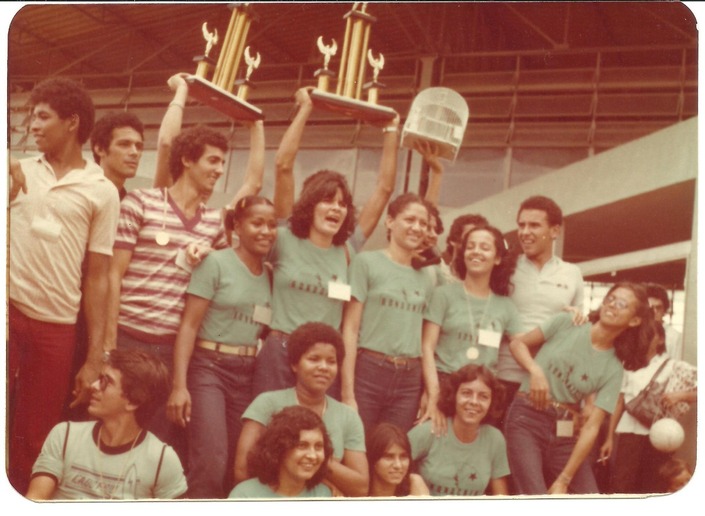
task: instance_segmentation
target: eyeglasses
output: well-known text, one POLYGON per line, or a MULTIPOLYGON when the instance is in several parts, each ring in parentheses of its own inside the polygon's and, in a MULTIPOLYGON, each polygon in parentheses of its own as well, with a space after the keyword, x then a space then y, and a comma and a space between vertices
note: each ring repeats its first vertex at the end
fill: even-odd
POLYGON ((113 379, 108 376, 104 374, 100 374, 98 378, 98 386, 100 391, 105 391, 108 386, 109 385, 114 384, 114 383, 113 379))
POLYGON ((603 301, 603 305, 607 306, 614 305, 617 309, 622 310, 629 308, 629 304, 625 299, 618 298, 612 295, 608 295, 603 301))

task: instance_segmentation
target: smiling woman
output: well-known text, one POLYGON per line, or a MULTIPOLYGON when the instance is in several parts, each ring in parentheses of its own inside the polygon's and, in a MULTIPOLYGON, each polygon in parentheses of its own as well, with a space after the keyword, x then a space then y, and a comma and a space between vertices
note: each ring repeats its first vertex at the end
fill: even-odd
POLYGON ((519 493, 532 495, 573 493, 578 494, 598 493, 598 488, 590 464, 585 460, 593 446, 603 421, 616 407, 624 369, 633 371, 646 365, 648 348, 653 336, 652 316, 644 286, 628 283, 618 283, 608 291, 599 310, 590 316, 591 324, 573 326, 569 313, 562 313, 550 319, 537 328, 512 341, 509 347, 517 360, 531 375, 523 382, 507 413, 505 431, 514 484, 519 493), (588 409, 584 418, 581 413, 581 402, 585 402, 588 409), (530 349, 540 345, 541 349, 533 357, 530 349))

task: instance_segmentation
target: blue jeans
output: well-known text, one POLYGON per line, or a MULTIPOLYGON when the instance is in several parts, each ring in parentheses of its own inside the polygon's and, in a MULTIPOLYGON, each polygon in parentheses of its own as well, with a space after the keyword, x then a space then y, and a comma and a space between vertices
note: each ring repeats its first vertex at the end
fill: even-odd
MULTIPOLYGON (((507 453, 513 482, 518 494, 533 495, 544 495, 565 466, 576 443, 576 437, 556 437, 556 422, 560 417, 559 411, 553 408, 538 410, 532 407, 529 400, 523 397, 516 396, 509 407, 505 420, 505 436, 507 443, 507 453)), ((600 492, 592 471, 590 462, 586 459, 578 469, 569 485, 569 492, 576 494, 592 494, 600 492)))
POLYGON ((252 400, 252 384, 255 362, 255 357, 242 357, 196 348, 190 362, 188 372, 188 386, 192 404, 191 418, 187 427, 188 443, 188 470, 187 477, 189 498, 225 498, 232 488, 233 482, 232 477, 235 449, 242 425, 241 416, 252 400))
POLYGON ((412 427, 417 415, 419 403, 423 388, 421 362, 420 360, 406 366, 397 366, 382 359, 360 351, 356 359, 354 390, 359 413, 367 434, 378 424, 385 421, 396 425, 406 432, 412 427))
POLYGON ((254 399, 261 393, 293 387, 296 381, 294 374, 289 364, 287 345, 289 335, 280 332, 272 331, 268 335, 264 342, 262 347, 256 358, 252 392, 254 399))

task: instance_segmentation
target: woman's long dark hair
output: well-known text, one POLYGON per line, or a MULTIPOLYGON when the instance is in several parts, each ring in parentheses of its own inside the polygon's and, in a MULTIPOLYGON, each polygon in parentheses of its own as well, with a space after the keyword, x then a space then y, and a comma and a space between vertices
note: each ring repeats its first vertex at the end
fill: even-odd
POLYGON ((490 288, 495 295, 509 296, 511 285, 511 278, 515 270, 518 256, 517 253, 507 247, 503 235, 496 227, 482 224, 474 227, 466 233, 462 240, 454 259, 453 267, 460 278, 464 280, 467 272, 467 268, 465 262, 465 252, 468 240, 471 234, 481 230, 488 231, 493 237, 497 255, 501 260, 499 264, 494 266, 490 278, 490 288))
POLYGON ((399 427, 391 423, 383 422, 376 426, 372 432, 367 435, 366 442, 366 446, 369 468, 369 478, 371 484, 373 479, 375 464, 382 458, 389 448, 395 444, 399 445, 407 454, 409 458, 409 467, 401 482, 396 488, 394 496, 408 496, 410 493, 410 477, 412 469, 411 464, 411 446, 407 434, 402 431, 399 427))
MULTIPOLYGON (((621 282, 612 286, 605 296, 606 298, 619 288, 629 289, 636 298, 638 303, 634 314, 641 319, 640 325, 623 330, 615 340, 614 345, 616 355, 622 363, 624 368, 632 372, 648 365, 647 356, 650 345, 655 333, 653 323, 653 313, 649 306, 647 293, 645 287, 637 283, 621 282)), ((589 319, 593 324, 600 319, 599 310, 589 313, 589 319)))
POLYGON ((292 213, 289 222, 292 233, 299 238, 308 239, 313 220, 315 207, 319 202, 334 198, 338 188, 342 191, 343 200, 347 207, 347 214, 340 229, 333 238, 333 244, 337 246, 343 245, 354 232, 356 216, 351 192, 344 176, 340 173, 328 170, 320 170, 305 180, 299 197, 292 209, 292 213))

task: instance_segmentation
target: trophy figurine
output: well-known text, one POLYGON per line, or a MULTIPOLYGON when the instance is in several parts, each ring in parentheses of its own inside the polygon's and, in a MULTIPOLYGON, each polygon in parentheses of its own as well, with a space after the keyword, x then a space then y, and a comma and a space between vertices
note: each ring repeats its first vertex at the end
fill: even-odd
POLYGON ((199 63, 196 73, 185 78, 189 86, 189 95, 201 102, 236 120, 256 121, 264 118, 262 110, 247 102, 246 97, 253 86, 249 79, 250 75, 260 65, 260 54, 253 60, 245 44, 249 29, 254 16, 249 4, 231 4, 232 12, 228 28, 216 63, 213 69, 212 79, 208 80, 208 74, 214 63, 207 55, 218 42, 218 34, 216 29, 212 34, 208 31, 206 22, 202 27, 203 36, 207 43, 204 55, 193 59, 199 63), (244 80, 235 81, 243 52, 248 67, 244 80), (232 93, 235 85, 239 86, 238 96, 232 93))
POLYGON ((250 79, 252 72, 259 67, 262 58, 258 52, 256 58, 252 58, 249 51, 250 47, 249 46, 245 48, 244 56, 247 67, 245 78, 239 80, 235 83, 238 87, 237 97, 246 102, 250 87, 254 89, 254 85, 250 79))
POLYGON ((318 78, 318 90, 325 92, 327 92, 329 87, 330 78, 335 76, 335 73, 331 71, 328 67, 331 57, 335 55, 337 51, 337 44, 335 40, 332 40, 332 44, 328 46, 323 43, 323 37, 319 36, 317 43, 319 51, 324 55, 324 61, 323 68, 318 69, 313 76, 318 78))
POLYGON ((379 88, 385 88, 385 85, 379 82, 378 79, 379 72, 384 68, 384 56, 380 53, 377 59, 374 58, 371 50, 368 50, 368 61, 373 70, 373 78, 371 82, 367 83, 362 87, 368 91, 368 103, 377 104, 379 88))
POLYGON ((202 29, 203 36, 207 44, 203 55, 194 57, 194 61, 198 63, 197 71, 195 75, 201 78, 205 79, 210 69, 215 63, 209 56, 209 54, 212 49, 218 42, 218 32, 216 27, 213 33, 208 32, 207 22, 203 22, 202 29))
POLYGON ((328 91, 330 73, 326 73, 331 56, 338 50, 334 40, 330 47, 324 45, 321 36, 318 41, 319 50, 325 56, 323 68, 318 70, 315 75, 318 79, 318 87, 312 90, 310 95, 314 105, 326 110, 341 113, 345 116, 368 122, 379 122, 391 120, 398 115, 394 109, 377 104, 378 90, 382 86, 377 80, 379 72, 384 66, 383 56, 375 61, 368 49, 371 26, 377 19, 366 12, 367 3, 355 2, 351 11, 344 16, 346 28, 335 94, 328 91), (361 99, 365 73, 366 55, 374 69, 374 78, 369 89, 367 101, 361 99))

